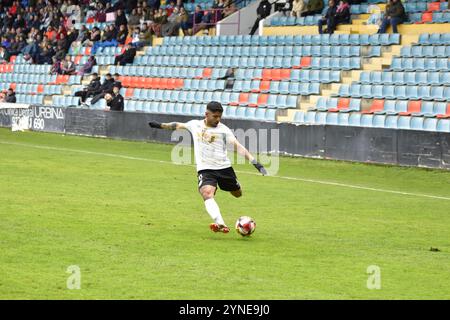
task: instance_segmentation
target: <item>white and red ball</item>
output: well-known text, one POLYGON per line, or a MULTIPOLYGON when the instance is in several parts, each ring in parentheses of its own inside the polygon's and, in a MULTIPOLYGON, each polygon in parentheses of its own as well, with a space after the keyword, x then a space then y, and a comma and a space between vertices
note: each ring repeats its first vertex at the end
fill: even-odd
POLYGON ((241 216, 236 222, 235 227, 237 232, 242 236, 249 236, 255 231, 256 225, 255 221, 250 217, 246 216, 241 216))

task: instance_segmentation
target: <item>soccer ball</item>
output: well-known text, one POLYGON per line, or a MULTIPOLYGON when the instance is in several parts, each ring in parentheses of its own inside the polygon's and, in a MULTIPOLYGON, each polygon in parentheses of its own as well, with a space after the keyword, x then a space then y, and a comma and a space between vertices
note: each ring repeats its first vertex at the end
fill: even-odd
POLYGON ((241 216, 236 222, 235 227, 237 232, 242 236, 249 236, 255 231, 256 225, 255 221, 250 217, 246 216, 241 216))

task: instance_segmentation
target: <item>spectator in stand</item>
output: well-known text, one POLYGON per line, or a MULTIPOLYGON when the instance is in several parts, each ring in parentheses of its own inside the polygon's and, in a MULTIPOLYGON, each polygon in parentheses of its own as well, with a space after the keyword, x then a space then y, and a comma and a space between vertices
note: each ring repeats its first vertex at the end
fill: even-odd
POLYGON ((116 39, 119 44, 124 45, 128 36, 128 27, 127 29, 126 25, 121 25, 117 34, 117 38, 116 39))
POLYGON ((381 25, 377 33, 379 34, 386 33, 388 26, 391 25, 393 33, 398 33, 397 25, 403 23, 406 19, 406 13, 402 3, 398 0, 388 0, 385 11, 384 17, 382 21, 381 25))
POLYGON ((124 111, 124 99, 122 95, 120 94, 120 90, 121 89, 114 85, 113 89, 113 93, 108 93, 105 95, 105 99, 107 103, 107 108, 104 109, 107 111, 124 111))
POLYGON ((129 26, 134 27, 134 26, 138 26, 140 23, 140 18, 141 18, 137 13, 137 9, 133 9, 131 13, 128 18, 128 22, 129 26))
POLYGON ((102 41, 99 41, 95 42, 92 48, 91 53, 95 55, 98 49, 98 48, 102 48, 115 46, 119 45, 116 39, 117 35, 116 29, 115 29, 114 25, 110 25, 106 27, 102 37, 102 41))
POLYGON ((76 74, 82 76, 87 73, 90 73, 95 65, 97 64, 95 57, 96 56, 91 55, 86 62, 80 69, 76 74))
POLYGON ((5 99, 6 97, 6 93, 8 92, 4 91, 0 91, 0 103, 2 103, 6 102, 5 99))
POLYGON ((61 63, 61 74, 64 75, 71 75, 75 73, 75 69, 76 69, 75 63, 72 61, 70 56, 68 54, 63 61, 61 63))
POLYGON ((159 9, 155 14, 153 23, 151 26, 152 31, 154 32, 157 37, 160 37, 161 35, 161 26, 167 22, 167 15, 165 10, 161 9, 159 9))
POLYGON ((194 15, 188 15, 184 7, 181 7, 180 11, 181 10, 185 12, 188 18, 187 18, 186 22, 182 22, 180 27, 181 27, 182 30, 184 35, 192 35, 192 31, 194 15))
POLYGON ((50 72, 50 74, 61 74, 61 64, 60 60, 57 59, 55 55, 53 58, 52 56, 52 66, 50 72))
POLYGON ((318 28, 319 34, 323 34, 323 25, 326 24, 327 26, 327 32, 331 34, 331 32, 332 34, 334 29, 335 19, 337 7, 335 3, 335 0, 329 0, 328 4, 328 8, 325 15, 318 22, 318 28))
POLYGON ((2 46, 0 46, 0 63, 5 63, 7 62, 5 58, 6 54, 6 49, 2 46))
POLYGON ((305 17, 310 15, 314 15, 321 14, 324 8, 324 5, 323 0, 309 0, 309 1, 306 6, 306 10, 300 15, 303 17, 305 17))
POLYGON ((126 17, 123 11, 122 10, 118 10, 116 14, 115 26, 118 28, 121 25, 128 25, 128 22, 126 17))
POLYGON ((303 0, 293 0, 291 15, 293 17, 301 17, 302 12, 306 9, 306 8, 305 4, 303 0))
POLYGON ((95 42, 100 41, 101 39, 101 32, 98 27, 94 27, 92 30, 91 35, 90 33, 90 38, 83 43, 83 46, 93 46, 95 42))
POLYGON ((4 101, 8 103, 16 103, 16 96, 14 90, 11 88, 9 88, 5 97, 5 99, 4 101))
POLYGON ((55 56, 56 53, 54 49, 53 48, 54 46, 48 42, 41 52, 38 63, 43 64, 52 64, 52 57, 55 56))
POLYGON ((134 59, 136 55, 136 48, 134 48, 131 44, 127 44, 125 47, 125 51, 120 55, 116 56, 114 63, 114 65, 120 65, 124 66, 124 65, 133 63, 134 59))
POLYGON ((262 0, 259 5, 257 9, 257 18, 250 32, 250 35, 254 35, 254 34, 259 27, 259 22, 263 19, 270 15, 271 10, 272 6, 270 2, 267 0, 262 0))
POLYGON ((93 73, 92 76, 91 80, 88 86, 84 87, 82 91, 78 91, 73 95, 80 97, 81 97, 81 103, 85 103, 86 99, 91 96, 92 96, 97 93, 101 86, 100 79, 100 78, 97 73, 93 73))
POLYGON ((103 82, 99 88, 95 91, 93 91, 93 95, 94 95, 93 99, 91 101, 91 105, 93 105, 101 99, 108 93, 112 93, 113 88, 115 81, 113 77, 109 73, 105 75, 105 78, 103 82))
POLYGON ((178 21, 179 12, 177 7, 175 7, 172 12, 172 14, 166 19, 168 20, 166 24, 162 25, 161 30, 162 37, 163 36, 173 36, 178 35, 180 24, 178 21))

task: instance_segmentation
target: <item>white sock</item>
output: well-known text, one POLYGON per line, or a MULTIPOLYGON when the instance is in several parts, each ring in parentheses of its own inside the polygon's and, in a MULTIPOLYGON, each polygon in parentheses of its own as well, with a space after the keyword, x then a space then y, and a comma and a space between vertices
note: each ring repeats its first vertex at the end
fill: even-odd
POLYGON ((225 225, 225 224, 220 212, 220 209, 213 197, 204 201, 206 209, 208 213, 215 222, 220 225, 225 225))

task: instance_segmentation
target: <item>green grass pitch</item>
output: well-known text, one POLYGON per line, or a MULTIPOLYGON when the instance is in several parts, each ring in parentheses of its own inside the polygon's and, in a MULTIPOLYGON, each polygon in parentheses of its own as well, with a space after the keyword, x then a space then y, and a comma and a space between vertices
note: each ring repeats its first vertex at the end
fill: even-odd
POLYGON ((216 197, 225 220, 231 226, 240 215, 251 215, 257 222, 256 232, 249 238, 243 238, 233 231, 228 234, 213 234, 208 227, 211 221, 198 194, 195 167, 170 164, 172 146, 168 145, 27 132, 13 133, 7 129, 0 129, 0 299, 450 299, 450 172, 308 159, 280 158, 279 177, 261 177, 250 164, 236 166, 244 197, 237 199, 220 190, 216 197), (80 266, 81 286, 79 290, 67 289, 67 268, 73 265, 80 266), (380 271, 379 289, 368 289, 368 266, 377 265, 380 271))

